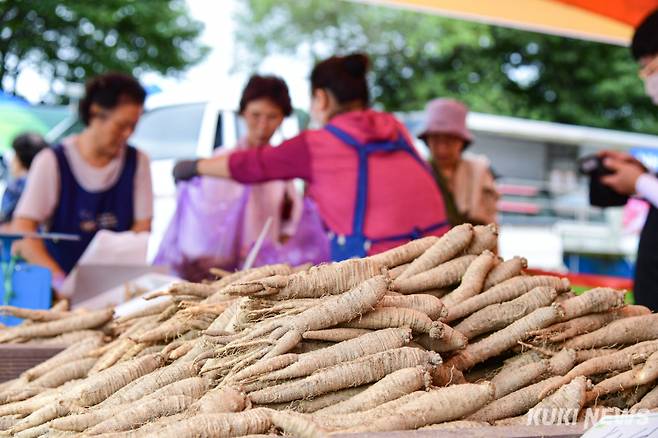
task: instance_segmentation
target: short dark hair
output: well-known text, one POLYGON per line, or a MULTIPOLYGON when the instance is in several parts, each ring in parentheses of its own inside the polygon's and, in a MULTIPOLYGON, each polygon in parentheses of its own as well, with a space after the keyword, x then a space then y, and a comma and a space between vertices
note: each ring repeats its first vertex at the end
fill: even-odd
POLYGON ((334 56, 318 63, 313 69, 311 75, 311 86, 312 92, 318 89, 326 89, 330 91, 340 104, 343 104, 357 101, 367 106, 369 102, 369 94, 366 76, 369 66, 369 59, 365 54, 358 53, 345 56, 334 56))
POLYGON ((252 75, 244 88, 241 99, 239 109, 240 115, 244 112, 246 108, 251 101, 262 99, 268 99, 278 106, 286 117, 291 115, 293 110, 288 88, 284 80, 276 76, 268 76, 252 75))
POLYGON ((49 146, 42 136, 36 133, 26 132, 15 137, 12 143, 12 147, 19 161, 24 168, 29 169, 35 156, 42 150, 49 146))
POLYGON ((631 44, 631 51, 634 58, 638 60, 646 56, 652 56, 658 54, 658 9, 656 9, 647 16, 636 29, 631 44))
POLYGON ((85 125, 89 125, 91 118, 90 109, 93 104, 97 104, 102 108, 108 110, 115 109, 120 103, 129 102, 143 106, 146 96, 146 91, 135 78, 129 75, 121 73, 108 73, 94 77, 87 82, 85 88, 85 96, 79 103, 79 116, 85 125))

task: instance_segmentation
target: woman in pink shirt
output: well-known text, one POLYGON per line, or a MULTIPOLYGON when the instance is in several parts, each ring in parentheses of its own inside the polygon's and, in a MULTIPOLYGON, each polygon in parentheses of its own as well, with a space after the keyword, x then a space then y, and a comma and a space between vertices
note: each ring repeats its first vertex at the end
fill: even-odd
POLYGON ((367 81, 368 59, 365 55, 355 54, 342 57, 335 56, 317 64, 311 74, 311 117, 325 127, 317 130, 308 130, 274 148, 270 147, 234 152, 229 155, 207 159, 179 162, 174 169, 175 179, 187 179, 200 175, 220 177, 251 184, 280 179, 303 178, 308 184, 308 194, 317 204, 321 218, 330 235, 332 260, 337 260, 377 253, 424 235, 444 233, 448 228, 442 197, 427 166, 413 147, 411 137, 404 126, 391 114, 370 110, 367 81))
MULTIPOLYGON (((177 209, 163 240, 155 260, 156 264, 170 266, 178 274, 190 280, 200 280, 207 276, 209 268, 216 267, 232 270, 242 267, 249 252, 267 221, 272 219, 255 265, 286 262, 296 265, 306 262, 320 263, 328 259, 327 243, 314 206, 303 202, 301 193, 294 187, 293 181, 276 180, 247 186, 233 181, 214 178, 196 178, 191 181, 179 184, 177 209), (324 240, 324 251, 317 248, 322 246, 324 240)), ((236 151, 250 151, 269 146, 270 140, 285 118, 293 113, 287 85, 278 77, 253 75, 248 82, 241 97, 239 112, 246 125, 246 134, 237 144, 236 151)), ((226 156, 227 152, 220 149, 216 156, 226 156)))

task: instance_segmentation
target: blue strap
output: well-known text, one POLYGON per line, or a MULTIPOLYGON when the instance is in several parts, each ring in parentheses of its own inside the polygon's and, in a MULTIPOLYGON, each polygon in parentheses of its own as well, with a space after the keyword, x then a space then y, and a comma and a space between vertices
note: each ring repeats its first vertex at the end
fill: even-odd
POLYGON ((328 124, 324 128, 343 142, 355 149, 361 156, 361 151, 365 150, 365 156, 375 152, 392 152, 400 150, 404 151, 411 155, 429 174, 433 174, 427 163, 419 156, 415 150, 407 141, 402 132, 398 133, 398 138, 394 141, 388 140, 372 142, 364 144, 360 143, 346 132, 332 124, 328 124))
POLYGON ((362 144, 347 133, 341 129, 332 124, 328 124, 323 128, 325 129, 335 136, 344 143, 356 149, 360 149, 362 144))
MULTIPOLYGON (((408 153, 421 164, 424 169, 431 173, 427 164, 421 159, 413 148, 406 140, 402 133, 398 133, 398 138, 394 141, 389 140, 373 142, 363 144, 359 142, 346 132, 332 124, 326 124, 325 129, 336 137, 341 141, 354 149, 358 157, 358 173, 356 198, 352 231, 352 235, 363 237, 365 240, 364 228, 367 199, 368 177, 368 155, 377 152, 391 152, 401 150, 408 153)), ((424 229, 415 229, 408 233, 387 237, 372 240, 373 243, 387 241, 414 239, 421 237, 425 234, 448 225, 447 220, 424 229)))
POLYGON ((366 148, 349 134, 333 125, 329 124, 325 128, 331 133, 344 143, 354 148, 358 158, 358 166, 357 189, 352 230, 352 235, 364 236, 365 211, 367 200, 368 172, 368 162, 367 158, 368 152, 366 148))
POLYGON ((422 237, 426 234, 437 230, 450 225, 448 221, 443 221, 424 228, 416 228, 412 231, 408 233, 404 233, 397 235, 374 239, 371 240, 372 243, 378 243, 394 241, 410 240, 414 240, 422 237))

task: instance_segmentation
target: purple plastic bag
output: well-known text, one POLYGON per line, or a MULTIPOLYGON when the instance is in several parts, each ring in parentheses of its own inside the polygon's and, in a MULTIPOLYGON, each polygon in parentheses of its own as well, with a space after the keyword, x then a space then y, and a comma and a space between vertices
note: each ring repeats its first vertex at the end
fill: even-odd
POLYGON ((330 260, 330 249, 328 237, 314 202, 310 199, 305 197, 303 203, 303 212, 294 235, 284 245, 268 240, 264 242, 256 258, 254 266, 259 266, 278 263, 287 263, 294 267, 305 263, 319 264, 330 260))
POLYGON ((154 264, 169 266, 177 275, 192 281, 198 281, 206 277, 210 267, 219 267, 229 270, 238 269, 242 227, 242 219, 249 194, 248 188, 232 182, 207 178, 194 178, 192 181, 179 183, 178 187, 176 211, 161 243, 154 264))
MULTIPOLYGON (((188 182, 182 182, 178 185, 177 204, 176 210, 159 248, 154 264, 168 266, 178 275, 190 281, 199 281, 208 277, 208 272, 211 267, 217 267, 230 271, 241 269, 243 262, 241 253, 246 245, 243 236, 244 217, 250 193, 249 187, 230 181, 211 178, 196 178, 188 182)), ((330 260, 328 238, 314 203, 310 199, 304 198, 303 212, 295 234, 283 245, 268 238, 263 244, 253 266, 280 263, 287 263, 297 265, 309 262, 316 264, 330 260)))

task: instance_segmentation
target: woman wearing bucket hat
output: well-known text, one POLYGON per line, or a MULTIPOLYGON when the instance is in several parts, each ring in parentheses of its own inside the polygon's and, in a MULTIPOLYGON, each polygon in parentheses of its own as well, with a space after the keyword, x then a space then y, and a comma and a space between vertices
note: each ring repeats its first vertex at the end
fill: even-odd
POLYGON ((496 203, 499 197, 488 161, 485 157, 472 154, 465 155, 464 151, 474 139, 466 126, 467 107, 457 100, 441 98, 432 100, 427 104, 425 125, 418 137, 426 143, 432 154, 431 164, 437 183, 441 190, 446 207, 447 216, 453 226, 463 223, 486 224, 496 222, 496 203))

